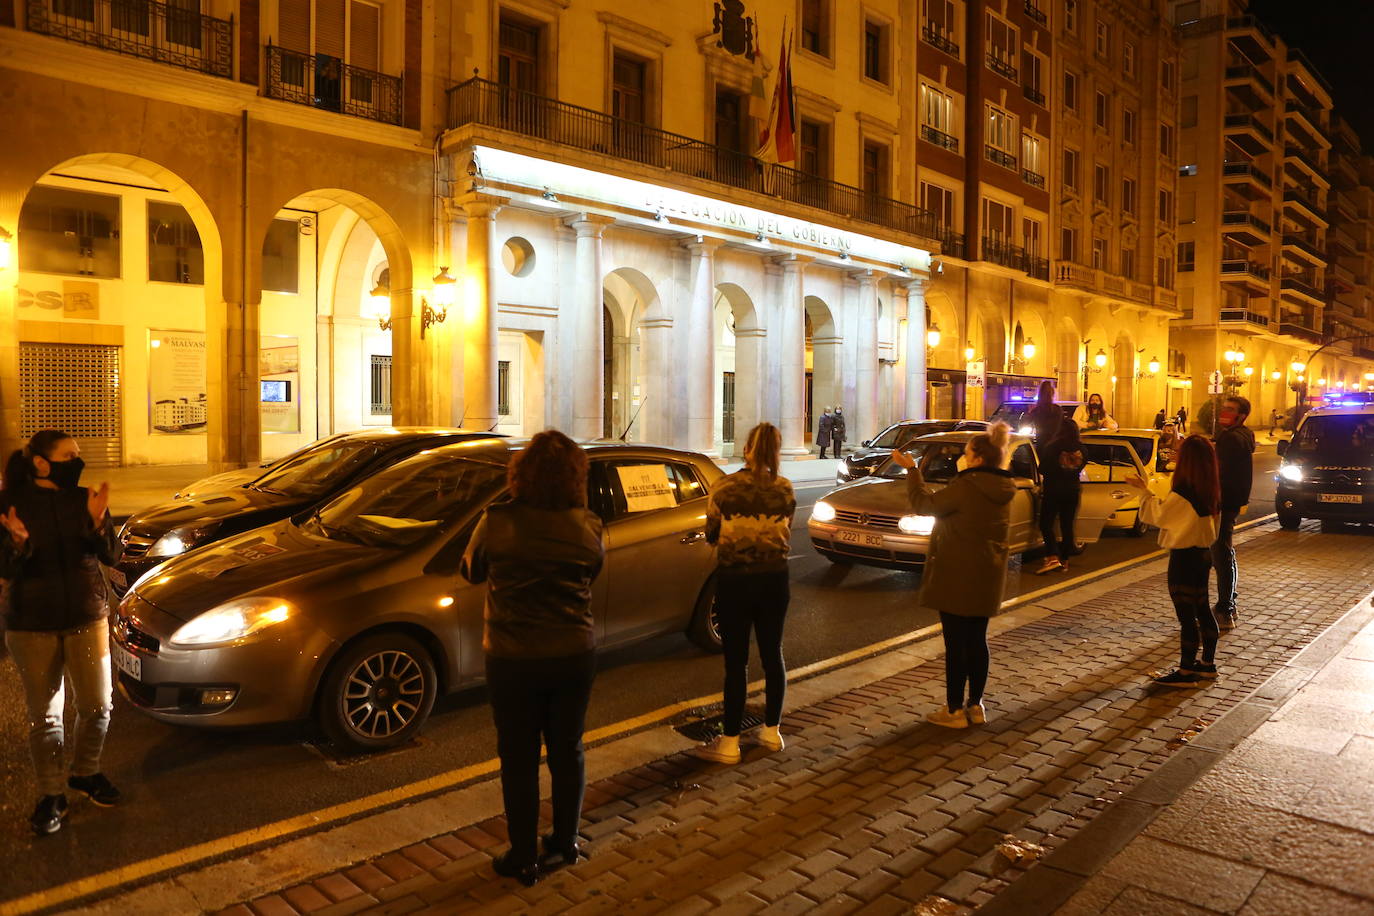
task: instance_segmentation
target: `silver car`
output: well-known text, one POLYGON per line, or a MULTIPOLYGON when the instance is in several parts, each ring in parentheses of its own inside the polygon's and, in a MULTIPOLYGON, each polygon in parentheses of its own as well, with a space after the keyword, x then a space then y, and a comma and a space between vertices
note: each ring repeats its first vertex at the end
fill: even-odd
MULTIPOLYGON (((913 514, 908 504, 904 468, 889 459, 870 477, 836 488, 816 502, 808 523, 808 533, 817 552, 833 562, 901 569, 917 569, 925 562, 935 518, 913 514)), ((1009 549, 1014 554, 1042 544, 1037 521, 1040 502, 1040 481, 1035 453, 1029 436, 1013 435, 1009 442, 1007 468, 1012 471, 1018 491, 1010 507, 1009 549)), ((916 457, 928 483, 937 490, 957 474, 956 464, 967 443, 977 432, 967 431, 926 435, 908 444, 904 450, 916 457)), ((1098 541, 1104 524, 1116 504, 1131 498, 1130 488, 1121 483, 1121 475, 1102 483, 1086 472, 1075 530, 1078 542, 1098 541)))
MULTIPOLYGON (((403 743, 421 727, 438 694, 478 683, 483 676, 482 625, 485 585, 468 585, 456 572, 471 532, 486 505, 506 497, 506 466, 519 441, 487 439, 432 448, 370 477, 320 507, 174 558, 147 573, 126 595, 116 615, 111 642, 120 691, 141 711, 166 723, 200 726, 242 726, 314 717, 335 743, 369 751, 403 743)), ((715 555, 705 539, 706 492, 723 474, 705 455, 663 448, 590 443, 589 505, 606 522, 607 561, 592 590, 597 643, 607 649, 663 633, 686 631, 697 644, 718 651, 720 639, 713 611, 715 555)))

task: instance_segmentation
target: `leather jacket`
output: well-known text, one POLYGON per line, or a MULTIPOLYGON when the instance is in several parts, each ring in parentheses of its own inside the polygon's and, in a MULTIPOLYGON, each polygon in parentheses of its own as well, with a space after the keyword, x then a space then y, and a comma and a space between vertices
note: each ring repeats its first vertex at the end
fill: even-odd
POLYGON ((22 549, 15 545, 7 530, 0 530, 0 606, 6 629, 17 631, 60 631, 78 628, 108 616, 106 585, 99 564, 115 565, 118 551, 113 524, 108 514, 98 529, 89 516, 87 488, 77 487, 55 490, 29 484, 0 495, 0 512, 7 512, 12 506, 30 534, 22 549))
POLYGON ((489 583, 484 614, 483 648, 489 656, 514 659, 555 658, 577 655, 595 648, 591 585, 603 566, 605 552, 602 521, 587 509, 545 510, 514 501, 490 506, 474 531, 462 561, 461 574, 470 583, 489 583))

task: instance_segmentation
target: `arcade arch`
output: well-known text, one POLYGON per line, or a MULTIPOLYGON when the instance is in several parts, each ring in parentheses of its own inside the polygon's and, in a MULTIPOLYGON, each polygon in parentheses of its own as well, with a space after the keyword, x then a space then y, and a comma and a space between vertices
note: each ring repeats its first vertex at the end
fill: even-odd
POLYGON ((842 400, 843 341, 829 305, 817 295, 806 295, 804 299, 806 342, 806 385, 805 400, 806 442, 814 441, 816 425, 825 407, 833 407, 842 400))
POLYGON ((716 377, 714 385, 714 442, 720 455, 742 457, 748 431, 761 419, 761 379, 764 373, 765 331, 752 300, 742 287, 733 283, 719 283, 715 289, 713 320, 716 377))

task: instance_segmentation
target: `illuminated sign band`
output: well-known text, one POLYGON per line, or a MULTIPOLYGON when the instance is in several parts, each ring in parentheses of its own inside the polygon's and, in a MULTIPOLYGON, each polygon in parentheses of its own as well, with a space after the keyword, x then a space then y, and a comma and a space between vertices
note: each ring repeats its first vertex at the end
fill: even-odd
POLYGON ((645 220, 651 222, 659 215, 758 235, 782 243, 819 247, 920 272, 929 271, 931 254, 925 250, 712 198, 605 173, 478 145, 474 150, 483 176, 489 181, 512 184, 565 197, 598 202, 608 206, 629 207, 646 211, 645 220))

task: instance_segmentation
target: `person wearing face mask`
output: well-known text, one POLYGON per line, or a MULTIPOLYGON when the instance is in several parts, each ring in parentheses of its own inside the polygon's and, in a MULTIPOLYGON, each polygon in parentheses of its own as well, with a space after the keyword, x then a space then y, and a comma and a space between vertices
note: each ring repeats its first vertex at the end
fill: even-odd
POLYGON ((79 485, 83 464, 76 441, 63 431, 41 430, 7 460, 0 490, 0 578, 7 580, 0 597, 6 645, 18 668, 25 693, 30 729, 30 745, 41 797, 29 821, 34 832, 43 835, 58 831, 68 810, 66 787, 83 794, 105 808, 119 801, 121 792, 100 772, 100 759, 112 709, 112 680, 109 656, 106 589, 99 563, 114 565, 116 558, 115 532, 108 510, 109 484, 91 490, 79 485), (64 679, 71 682, 77 716, 74 761, 65 782, 64 679))
POLYGON ((847 436, 846 422, 842 411, 842 407, 837 405, 834 410, 831 432, 831 442, 834 448, 834 457, 838 458, 842 456, 843 443, 847 436))
POLYGON ((946 652, 947 705, 927 715, 931 723, 955 729, 986 723, 986 711, 982 701, 991 662, 986 636, 989 620, 1001 612, 1008 557, 1010 505, 1017 490, 1012 472, 1003 469, 1010 428, 1003 422, 970 439, 958 461, 959 473, 939 492, 930 489, 911 455, 893 450, 891 460, 907 469, 908 498, 914 513, 936 517, 919 595, 919 604, 939 611, 946 652))
POLYGON ((1218 536, 1211 549, 1211 562, 1216 571, 1217 601, 1213 609, 1220 629, 1226 631, 1233 629, 1237 618, 1237 569, 1233 538, 1236 520, 1248 504, 1253 480, 1253 454, 1256 448, 1255 435, 1246 423, 1251 407, 1250 401, 1242 396, 1232 396, 1225 399, 1218 414, 1218 430, 1214 440, 1221 488, 1221 510, 1218 536))
POLYGON ((1118 423, 1107 413, 1102 396, 1097 393, 1091 393, 1087 403, 1079 406, 1075 412, 1074 420, 1078 425, 1080 429, 1091 430, 1104 430, 1113 431, 1118 429, 1118 423))

